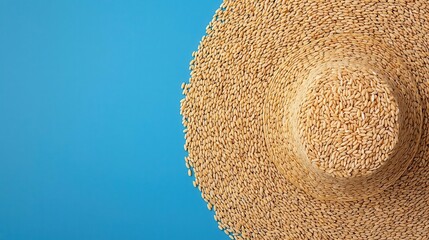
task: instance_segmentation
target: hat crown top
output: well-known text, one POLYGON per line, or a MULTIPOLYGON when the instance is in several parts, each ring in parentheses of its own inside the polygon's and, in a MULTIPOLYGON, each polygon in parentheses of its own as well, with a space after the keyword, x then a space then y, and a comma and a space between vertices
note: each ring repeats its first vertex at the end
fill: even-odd
POLYGON ((311 75, 307 85, 302 86, 298 98, 295 117, 297 122, 296 135, 302 159, 316 171, 338 178, 349 178, 365 176, 376 173, 382 166, 388 162, 398 141, 399 127, 399 107, 389 85, 384 81, 380 75, 370 69, 360 69, 355 66, 343 66, 339 65, 323 69, 316 69, 311 75))
POLYGON ((402 59, 390 47, 367 36, 345 34, 322 38, 300 49, 283 60, 282 64, 269 83, 265 96, 264 109, 264 134, 270 157, 281 174, 289 181, 308 194, 318 199, 342 201, 352 201, 370 197, 382 191, 395 183, 407 169, 418 149, 422 126, 422 110, 414 76, 402 59))

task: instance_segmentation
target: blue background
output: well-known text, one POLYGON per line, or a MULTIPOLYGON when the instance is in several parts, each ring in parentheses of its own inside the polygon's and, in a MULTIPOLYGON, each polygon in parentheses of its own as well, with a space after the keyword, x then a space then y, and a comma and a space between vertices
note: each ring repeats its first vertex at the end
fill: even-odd
POLYGON ((31 239, 56 240, 81 239, 229 239, 218 228, 199 193, 192 185, 192 178, 188 177, 184 161, 183 138, 179 102, 182 97, 180 85, 189 78, 188 63, 221 0, 156 1, 140 0, 95 1, 91 0, 40 0, 36 1, 0 0, 0 240, 31 239))

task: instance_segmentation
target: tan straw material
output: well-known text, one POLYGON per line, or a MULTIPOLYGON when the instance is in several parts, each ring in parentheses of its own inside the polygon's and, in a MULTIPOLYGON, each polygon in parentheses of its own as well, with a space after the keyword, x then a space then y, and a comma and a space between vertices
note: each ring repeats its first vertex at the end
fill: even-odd
POLYGON ((225 1, 215 15, 192 61, 190 83, 182 85, 185 96, 181 106, 187 149, 186 165, 195 176, 194 186, 199 188, 210 209, 214 208, 219 227, 233 239, 429 239, 429 3, 425 1, 397 0, 375 1, 252 1, 225 1))

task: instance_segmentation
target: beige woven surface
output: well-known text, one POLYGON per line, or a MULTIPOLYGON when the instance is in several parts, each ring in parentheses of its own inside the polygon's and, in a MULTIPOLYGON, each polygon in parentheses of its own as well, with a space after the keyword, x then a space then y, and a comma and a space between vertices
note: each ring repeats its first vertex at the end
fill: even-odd
POLYGON ((338 34, 327 38, 322 38, 300 49, 286 58, 280 69, 270 81, 266 94, 264 110, 264 133, 270 157, 287 179, 308 193, 320 199, 353 200, 370 196, 383 190, 399 178, 406 169, 416 152, 420 138, 422 120, 420 98, 415 81, 410 71, 402 62, 387 46, 373 41, 368 37, 349 34, 338 34), (342 90, 334 85, 343 85, 342 90), (325 91, 316 87, 326 87, 325 91), (313 51, 319 48, 324 51, 313 51))
POLYGON ((241 1, 224 1, 209 26, 192 63, 190 83, 184 85, 185 98, 182 102, 182 112, 186 129, 187 165, 195 175, 195 184, 201 191, 203 197, 215 211, 220 228, 235 239, 429 239, 429 96, 429 4, 423 1, 241 1), (350 116, 335 122, 341 111, 322 111, 323 106, 344 109, 351 103, 350 116), (343 144, 348 135, 357 139, 355 143, 329 148, 330 145, 343 144), (365 126, 384 126, 385 131, 365 130, 365 126), (332 99, 350 94, 354 95, 339 102, 332 99), (354 131, 347 135, 344 126, 350 126, 354 131), (368 94, 363 95, 358 88, 367 89, 368 94), (327 146, 320 147, 320 140, 327 146), (335 136, 343 137, 341 142, 335 136))

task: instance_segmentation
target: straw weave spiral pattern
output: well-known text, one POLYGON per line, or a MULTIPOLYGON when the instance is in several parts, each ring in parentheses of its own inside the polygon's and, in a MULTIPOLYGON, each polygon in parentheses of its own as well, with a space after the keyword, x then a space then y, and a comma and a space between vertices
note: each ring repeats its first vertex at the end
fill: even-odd
POLYGON ((213 17, 191 63, 191 75, 189 83, 183 85, 184 98, 181 103, 187 151, 186 164, 195 179, 194 184, 200 191, 209 208, 214 210, 219 227, 232 239, 359 239, 429 239, 429 3, 424 0, 342 1, 260 0, 225 0, 213 17), (348 96, 341 101, 334 98, 348 96), (350 111, 346 116, 340 113, 350 111))

